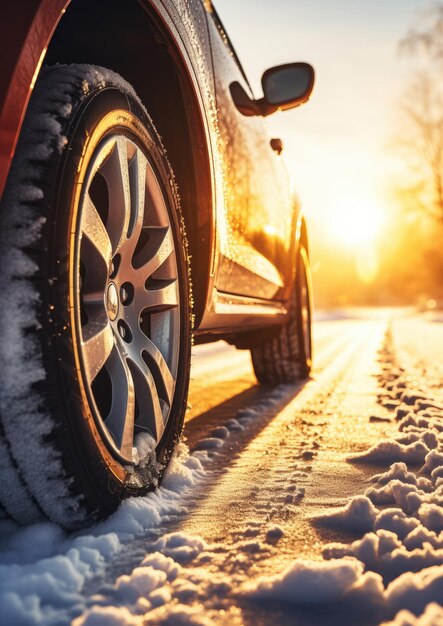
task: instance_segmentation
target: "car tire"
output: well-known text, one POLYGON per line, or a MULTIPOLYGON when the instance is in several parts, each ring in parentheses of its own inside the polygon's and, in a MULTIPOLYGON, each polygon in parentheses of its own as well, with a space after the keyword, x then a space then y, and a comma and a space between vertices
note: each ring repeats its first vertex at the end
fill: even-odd
POLYGON ((271 338, 251 349, 252 364, 258 381, 263 384, 293 383, 308 377, 312 367, 312 333, 311 329, 312 311, 312 297, 309 258, 306 249, 301 245, 297 258, 296 280, 290 302, 287 322, 276 329, 271 338))
POLYGON ((7 295, 0 304, 1 323, 0 332, 0 502, 9 516, 24 524, 47 518, 71 530, 111 513, 123 498, 147 493, 159 484, 182 428, 187 399, 190 365, 191 327, 189 266, 185 233, 174 176, 155 126, 131 86, 114 72, 86 64, 43 68, 31 99, 0 210, 0 292, 7 295))

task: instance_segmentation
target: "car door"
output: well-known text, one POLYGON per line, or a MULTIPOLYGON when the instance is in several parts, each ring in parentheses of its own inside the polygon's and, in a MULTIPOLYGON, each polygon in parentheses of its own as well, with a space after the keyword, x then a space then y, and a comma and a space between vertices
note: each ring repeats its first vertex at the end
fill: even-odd
POLYGON ((218 148, 221 156, 224 179, 224 206, 219 208, 217 216, 220 241, 220 260, 216 283, 217 289, 223 292, 266 299, 278 299, 284 286, 284 278, 288 273, 288 264, 291 248, 294 212, 288 177, 281 157, 271 148, 270 141, 263 117, 243 115, 233 100, 232 85, 240 86, 249 98, 253 99, 251 88, 228 37, 212 3, 206 2, 215 79, 218 114, 218 148))

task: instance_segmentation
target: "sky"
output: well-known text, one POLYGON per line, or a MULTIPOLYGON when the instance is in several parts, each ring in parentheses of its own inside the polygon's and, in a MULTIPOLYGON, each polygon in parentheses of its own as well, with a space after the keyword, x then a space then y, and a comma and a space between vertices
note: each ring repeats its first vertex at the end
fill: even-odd
POLYGON ((301 108, 271 116, 266 120, 271 135, 283 138, 287 164, 311 226, 311 235, 315 238, 338 238, 345 245, 359 246, 363 239, 379 230, 389 211, 388 186, 399 173, 393 146, 402 98, 413 70, 411 60, 399 52, 399 41, 420 21, 433 2, 429 0, 275 0, 268 2, 253 0, 214 0, 214 4, 235 47, 257 97, 261 96, 260 78, 266 68, 282 63, 294 61, 308 61, 316 68, 317 81, 312 100, 301 108))

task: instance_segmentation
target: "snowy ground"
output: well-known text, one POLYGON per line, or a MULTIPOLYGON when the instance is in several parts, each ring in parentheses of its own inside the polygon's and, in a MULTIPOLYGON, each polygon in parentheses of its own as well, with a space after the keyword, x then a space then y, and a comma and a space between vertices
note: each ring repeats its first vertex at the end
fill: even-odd
POLYGON ((161 489, 148 497, 123 503, 110 519, 80 534, 68 536, 55 525, 45 524, 19 529, 9 522, 0 522, 0 620, 6 624, 138 625, 149 624, 303 625, 384 624, 429 626, 443 623, 443 558, 443 398, 440 387, 443 376, 443 323, 406 311, 353 311, 318 316, 315 329, 316 366, 311 380, 300 386, 261 389, 255 384, 246 354, 217 343, 196 349, 185 443, 180 446, 161 489))

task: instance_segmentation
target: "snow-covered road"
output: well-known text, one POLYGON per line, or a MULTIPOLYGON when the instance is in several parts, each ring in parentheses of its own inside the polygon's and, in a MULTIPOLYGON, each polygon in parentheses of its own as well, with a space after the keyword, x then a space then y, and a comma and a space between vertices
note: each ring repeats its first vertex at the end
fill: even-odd
MULTIPOLYGON (((247 354, 221 343, 195 347, 189 411, 183 440, 161 490, 145 498, 124 503, 110 519, 78 535, 67 536, 51 523, 18 530, 9 522, 2 522, 0 537, 0 611, 5 624, 66 624, 74 619, 75 625, 207 624, 245 625, 290 624, 378 624, 393 618, 403 606, 420 614, 430 602, 443 600, 443 482, 443 407, 440 387, 443 376, 443 323, 407 311, 367 310, 320 316, 315 326, 315 369, 309 382, 267 390, 256 385, 247 354), (407 461, 412 473, 398 463, 387 476, 390 464, 407 461)), ((443 610, 429 605, 425 617, 399 616, 395 624, 429 626, 443 619, 443 610)))

